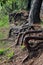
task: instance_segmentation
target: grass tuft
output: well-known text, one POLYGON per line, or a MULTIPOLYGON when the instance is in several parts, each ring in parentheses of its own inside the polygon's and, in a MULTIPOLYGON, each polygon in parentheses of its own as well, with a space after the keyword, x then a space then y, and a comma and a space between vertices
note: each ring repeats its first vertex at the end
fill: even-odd
POLYGON ((14 56, 14 52, 13 51, 7 54, 8 59, 10 59, 14 56))
POLYGON ((3 55, 5 51, 4 49, 0 49, 0 55, 3 55))

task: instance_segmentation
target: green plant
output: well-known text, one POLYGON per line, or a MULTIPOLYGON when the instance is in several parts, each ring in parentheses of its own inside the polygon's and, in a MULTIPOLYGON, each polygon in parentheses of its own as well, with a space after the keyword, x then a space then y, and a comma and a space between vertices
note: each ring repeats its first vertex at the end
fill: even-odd
POLYGON ((8 16, 4 15, 6 16, 1 15, 2 19, 1 17, 0 23, 0 27, 9 27, 8 16))
POLYGON ((6 48, 8 49, 0 49, 0 55, 4 55, 6 52, 10 50, 10 48, 6 48))
POLYGON ((23 44, 20 48, 23 50, 25 47, 23 44))
POLYGON ((7 55, 8 59, 12 58, 14 54, 13 50, 12 52, 8 53, 7 55))
POLYGON ((5 51, 4 49, 0 49, 0 55, 3 55, 5 51))

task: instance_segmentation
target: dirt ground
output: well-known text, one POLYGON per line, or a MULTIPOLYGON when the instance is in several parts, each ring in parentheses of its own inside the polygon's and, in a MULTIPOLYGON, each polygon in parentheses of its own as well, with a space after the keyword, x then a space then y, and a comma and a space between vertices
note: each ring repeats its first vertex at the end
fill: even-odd
POLYGON ((27 59, 25 61, 24 60, 29 54, 28 50, 24 48, 24 49, 21 49, 20 46, 15 47, 15 49, 13 48, 15 50, 14 52, 15 52, 15 55, 10 59, 6 61, 4 61, 3 63, 0 63, 0 65, 43 65, 43 49, 42 50, 40 49, 38 51, 37 55, 35 54, 37 56, 33 57, 30 59, 29 58, 27 59), (24 61, 24 62, 23 61, 24 61))
MULTIPOLYGON (((16 41, 15 39, 15 42, 11 42, 10 45, 7 41, 7 45, 9 45, 5 47, 7 47, 10 46, 8 47, 13 46, 10 48, 13 49, 14 53, 14 56, 12 58, 8 59, 5 58, 5 59, 0 62, 0 65, 43 65, 43 48, 36 51, 35 54, 35 58, 33 55, 32 58, 28 58, 30 57, 27 58, 28 55, 30 56, 28 50, 26 48, 22 48, 20 45, 16 46, 15 47, 16 41), (25 61, 24 60, 26 57, 27 59, 25 61)), ((4 28, 4 30, 5 30, 5 29, 4 28)), ((2 31, 3 31, 3 30, 2 29, 2 31)), ((1 56, 0 55, 0 57, 1 57, 1 56)))
MULTIPOLYGON (((8 46, 11 46, 12 45, 12 47, 11 47, 13 49, 14 52, 14 56, 12 58, 9 59, 6 59, 6 60, 2 60, 2 62, 0 62, 0 65, 43 65, 43 48, 36 51, 36 53, 35 53, 35 57, 33 55, 32 58, 29 58, 29 57, 24 61, 25 58, 27 57, 29 54, 28 50, 26 48, 21 48, 21 46, 20 45, 18 46, 17 47, 15 46, 16 41, 15 42, 11 42, 8 46), (24 62, 23 61, 24 61, 24 62)), ((3 28, 0 30, 5 33, 4 34, 6 34, 7 36, 6 38, 8 37, 8 33, 6 34, 6 30, 8 30, 8 29, 3 29, 3 28)), ((43 18, 43 16, 41 18, 43 18)), ((42 26, 43 27, 43 26, 42 26)), ((8 31, 7 31, 8 32, 8 31)), ((0 56, 1 57, 1 56, 0 56)))

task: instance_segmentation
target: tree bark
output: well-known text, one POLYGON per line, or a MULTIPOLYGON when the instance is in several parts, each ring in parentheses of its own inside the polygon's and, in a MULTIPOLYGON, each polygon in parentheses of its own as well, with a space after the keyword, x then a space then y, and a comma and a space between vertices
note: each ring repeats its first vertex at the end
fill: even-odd
POLYGON ((28 0, 28 3, 27 10, 30 10, 31 6, 31 0, 28 0))
POLYGON ((33 0, 33 4, 31 5, 30 14, 29 12, 28 22, 31 24, 36 23, 40 23, 41 21, 40 16, 40 12, 42 1, 43 0, 33 0))

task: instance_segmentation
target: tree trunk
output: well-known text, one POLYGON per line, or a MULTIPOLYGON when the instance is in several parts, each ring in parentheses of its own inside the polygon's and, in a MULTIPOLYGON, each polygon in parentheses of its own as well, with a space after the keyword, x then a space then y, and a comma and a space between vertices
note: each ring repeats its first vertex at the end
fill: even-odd
POLYGON ((33 4, 31 5, 30 14, 29 12, 28 22, 31 24, 36 23, 40 23, 41 19, 40 21, 40 12, 42 1, 43 0, 33 0, 33 4))
POLYGON ((31 0, 28 0, 28 3, 27 10, 30 10, 31 6, 31 0))

